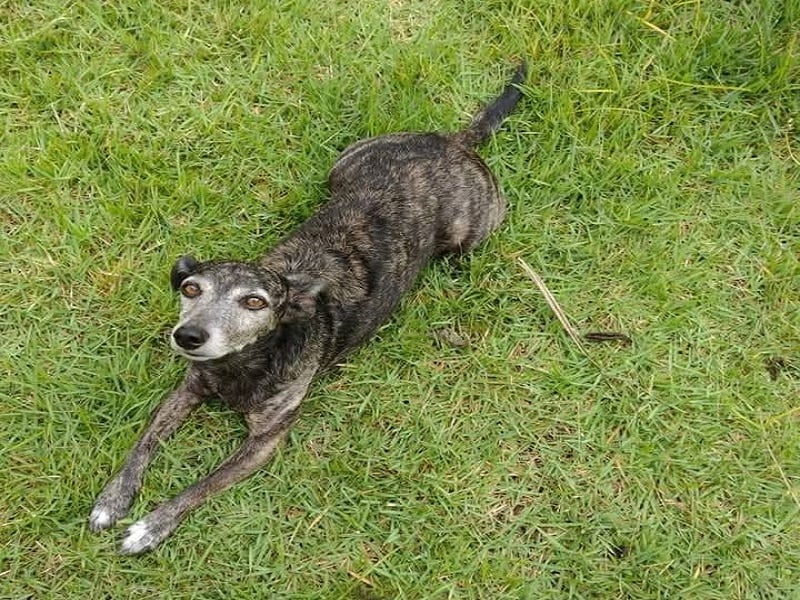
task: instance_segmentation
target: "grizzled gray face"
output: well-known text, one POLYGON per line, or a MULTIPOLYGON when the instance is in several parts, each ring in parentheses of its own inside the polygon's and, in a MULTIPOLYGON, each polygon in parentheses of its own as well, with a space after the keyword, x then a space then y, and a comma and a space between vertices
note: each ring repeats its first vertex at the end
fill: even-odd
POLYGON ((171 335, 171 346, 179 354, 193 361, 203 361, 217 359, 239 351, 275 329, 282 322, 294 320, 313 314, 317 295, 323 288, 301 275, 285 277, 257 265, 234 262, 212 263, 197 263, 192 257, 181 257, 173 267, 171 277, 173 288, 181 293, 181 307, 179 320, 171 335))

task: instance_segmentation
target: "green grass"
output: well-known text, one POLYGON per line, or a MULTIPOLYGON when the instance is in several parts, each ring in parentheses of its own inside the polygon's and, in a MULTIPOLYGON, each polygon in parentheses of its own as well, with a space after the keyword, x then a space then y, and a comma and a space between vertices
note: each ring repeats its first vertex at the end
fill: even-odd
MULTIPOLYGON (((0 596, 7 598, 355 598, 360 600, 467 598, 616 598, 800 598, 800 78, 800 6, 796 0, 662 2, 454 0, 68 3, 0 2, 0 191, 2 207, 0 298, 0 596), (440 263, 429 268, 394 320, 337 374, 316 384, 286 447, 257 475, 197 510, 159 550, 138 559, 115 555, 115 532, 92 536, 85 523, 95 496, 120 462, 157 401, 178 381, 184 367, 164 341, 177 309, 166 276, 175 256, 254 258, 312 212, 325 198, 324 179, 338 152, 357 138, 397 130, 456 129, 499 90, 520 55, 531 60, 526 101, 484 150, 512 205, 505 226, 462 264, 440 263), (591 345, 591 361, 570 342, 518 262, 520 257, 540 273, 581 332, 611 330, 630 334, 632 346, 591 345), (436 331, 453 328, 469 342, 464 349, 436 343, 436 331)), ((165 447, 150 471, 131 518, 137 518, 208 471, 236 446, 244 426, 220 405, 209 405, 165 447)))

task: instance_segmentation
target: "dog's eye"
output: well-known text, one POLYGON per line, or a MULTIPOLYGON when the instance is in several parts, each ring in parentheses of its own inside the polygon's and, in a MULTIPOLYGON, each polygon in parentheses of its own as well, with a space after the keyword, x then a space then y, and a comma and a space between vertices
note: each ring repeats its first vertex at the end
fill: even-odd
POLYGON ((248 296, 243 299, 242 303, 244 307, 250 310, 260 310, 266 307, 268 304, 266 300, 258 296, 248 296))
POLYGON ((188 298, 194 298, 198 296, 202 293, 200 286, 192 282, 188 282, 181 286, 181 291, 182 295, 188 298))

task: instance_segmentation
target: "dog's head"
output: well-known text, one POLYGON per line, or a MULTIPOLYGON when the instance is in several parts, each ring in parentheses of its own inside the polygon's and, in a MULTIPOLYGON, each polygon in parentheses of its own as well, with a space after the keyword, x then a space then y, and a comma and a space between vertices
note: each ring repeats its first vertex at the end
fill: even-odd
POLYGON ((179 320, 171 334, 171 346, 179 354, 193 361, 205 361, 219 358, 239 351, 284 323, 310 318, 315 314, 317 297, 324 288, 323 282, 301 274, 283 275, 255 264, 236 262, 214 262, 200 263, 190 256, 183 256, 172 267, 171 278, 172 288, 181 293, 181 308, 179 320))

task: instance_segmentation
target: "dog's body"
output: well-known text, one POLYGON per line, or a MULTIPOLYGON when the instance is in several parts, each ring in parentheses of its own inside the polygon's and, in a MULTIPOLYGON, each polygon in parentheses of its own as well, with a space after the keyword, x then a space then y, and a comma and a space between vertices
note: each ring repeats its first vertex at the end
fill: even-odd
POLYGON ((136 554, 156 546, 175 529, 185 515, 212 494, 227 488, 262 466, 290 426, 312 380, 366 340, 390 316, 426 264, 437 255, 470 251, 503 221, 506 204, 490 171, 473 149, 498 127, 520 99, 518 86, 526 77, 523 64, 499 98, 475 117, 468 130, 451 135, 402 133, 364 140, 349 147, 338 158, 329 176, 331 201, 256 264, 230 262, 200 263, 183 256, 172 269, 172 285, 183 294, 180 322, 172 332, 172 348, 192 361, 183 384, 159 407, 120 470, 98 497, 89 520, 93 531, 107 528, 126 515, 156 448, 206 399, 215 395, 246 418, 249 434, 243 445, 214 472, 129 527, 120 551, 136 554))

